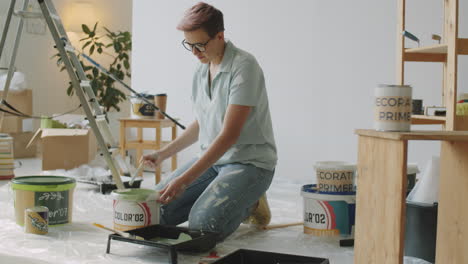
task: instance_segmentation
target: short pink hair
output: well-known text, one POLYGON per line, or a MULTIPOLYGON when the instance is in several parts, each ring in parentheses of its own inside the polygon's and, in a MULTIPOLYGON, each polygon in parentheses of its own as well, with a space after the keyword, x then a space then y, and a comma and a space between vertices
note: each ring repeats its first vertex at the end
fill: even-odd
POLYGON ((208 4, 203 2, 199 2, 188 10, 186 12, 184 16, 177 26, 177 29, 183 31, 192 31, 200 29, 203 29, 210 37, 214 37, 218 32, 224 31, 223 13, 219 10, 212 6, 208 4))

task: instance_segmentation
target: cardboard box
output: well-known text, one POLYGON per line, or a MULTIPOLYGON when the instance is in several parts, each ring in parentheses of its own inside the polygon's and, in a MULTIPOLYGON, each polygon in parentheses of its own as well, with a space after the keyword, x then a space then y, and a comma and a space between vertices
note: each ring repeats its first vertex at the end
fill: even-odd
POLYGON ((13 144, 14 148, 13 155, 14 153, 14 158, 28 158, 35 157, 37 154, 37 149, 36 145, 31 146, 27 149, 26 147, 32 138, 34 134, 33 132, 24 132, 20 133, 12 133, 8 134, 13 138, 13 144))
POLYGON ((34 135, 28 145, 28 146, 32 146, 40 141, 42 150, 42 170, 70 169, 75 168, 81 165, 86 164, 93 160, 97 152, 97 146, 95 137, 91 130, 92 129, 39 129, 34 135))
MULTIPOLYGON (((28 89, 27 89, 19 91, 11 90, 8 92, 8 96, 6 101, 12 106, 23 113, 27 115, 32 115, 32 90, 28 89)), ((0 97, 1 99, 3 95, 3 91, 0 91, 0 97)), ((5 113, 5 116, 11 116, 13 115, 9 114, 5 113)), ((5 107, 3 107, 7 110, 10 110, 5 107)))
POLYGON ((30 118, 26 118, 8 115, 9 116, 5 115, 0 130, 1 133, 14 133, 29 132, 33 131, 33 120, 30 118))

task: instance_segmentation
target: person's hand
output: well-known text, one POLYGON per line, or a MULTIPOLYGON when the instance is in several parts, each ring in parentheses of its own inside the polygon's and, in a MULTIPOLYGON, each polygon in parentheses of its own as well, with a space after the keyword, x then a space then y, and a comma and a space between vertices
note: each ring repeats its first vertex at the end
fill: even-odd
POLYGON ((145 165, 146 166, 148 166, 154 168, 158 166, 166 159, 161 151, 156 151, 148 155, 143 156, 142 161, 145 165))
POLYGON ((174 179, 167 184, 164 189, 161 190, 159 199, 157 201, 163 204, 167 204, 178 197, 184 192, 187 187, 188 184, 183 176, 174 179))

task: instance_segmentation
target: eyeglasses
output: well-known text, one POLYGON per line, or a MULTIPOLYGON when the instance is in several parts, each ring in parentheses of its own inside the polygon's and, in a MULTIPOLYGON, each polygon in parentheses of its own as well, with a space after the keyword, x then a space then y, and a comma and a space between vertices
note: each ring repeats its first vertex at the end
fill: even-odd
POLYGON ((212 38, 209 39, 209 40, 204 43, 196 43, 192 44, 188 42, 184 39, 182 42, 182 44, 184 47, 186 49, 191 52, 193 51, 193 48, 195 48, 200 52, 205 52, 206 50, 206 46, 208 43, 212 38))

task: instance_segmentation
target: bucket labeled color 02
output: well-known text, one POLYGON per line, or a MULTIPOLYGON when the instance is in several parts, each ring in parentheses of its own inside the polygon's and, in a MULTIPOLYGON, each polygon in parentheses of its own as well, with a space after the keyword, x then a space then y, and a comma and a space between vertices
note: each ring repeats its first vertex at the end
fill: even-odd
POLYGON ((355 223, 355 204, 356 200, 355 193, 351 194, 339 194, 327 193, 329 194, 318 193, 315 183, 310 185, 303 185, 301 193, 304 199, 304 233, 319 236, 349 236, 355 223))
MULTIPOLYGON (((130 97, 131 107, 131 117, 133 118, 146 119, 153 119, 155 114, 154 107, 151 105, 147 103, 140 98, 135 96, 130 97)), ((144 95, 144 98, 148 100, 149 102, 153 102, 154 100, 154 95, 144 95)))
POLYGON ((153 190, 145 189, 126 189, 122 190, 114 190, 111 194, 113 198, 113 209, 114 229, 121 231, 125 231, 143 227, 156 224, 159 224, 159 204, 157 201, 159 193, 153 190))
POLYGON ((72 219, 73 198, 73 194, 76 184, 75 179, 67 177, 57 176, 25 176, 12 179, 12 188, 14 192, 14 196, 15 216, 17 224, 24 226, 24 215, 25 209, 37 206, 46 206, 49 210, 49 226, 71 223, 72 219))
POLYGON ((411 86, 401 85, 379 85, 375 90, 375 105, 374 128, 380 131, 410 131, 412 106, 412 90, 411 86))
POLYGON ((326 193, 341 193, 339 194, 354 193, 354 184, 356 165, 345 162, 339 161, 321 161, 315 163, 314 167, 316 171, 318 191, 326 193))

